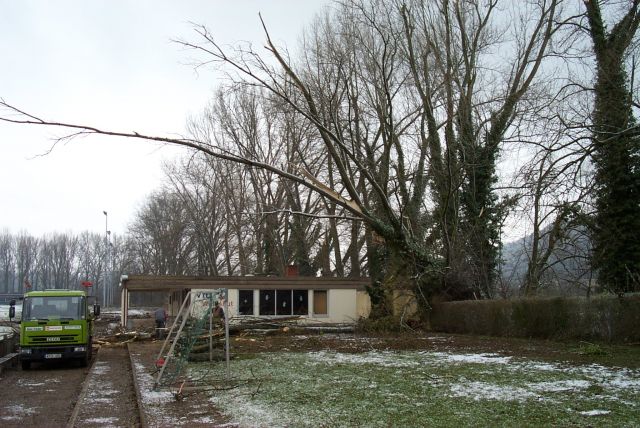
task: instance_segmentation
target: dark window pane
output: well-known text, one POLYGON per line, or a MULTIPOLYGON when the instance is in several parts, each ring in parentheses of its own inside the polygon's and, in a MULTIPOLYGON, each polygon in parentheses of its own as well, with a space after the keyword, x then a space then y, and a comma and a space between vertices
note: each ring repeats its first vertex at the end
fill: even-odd
POLYGON ((260 315, 275 315, 275 290, 260 290, 260 315))
POLYGON ((308 315, 308 290, 293 290, 293 315, 308 315))
POLYGON ((254 315, 253 297, 254 293, 253 290, 239 290, 239 294, 238 313, 241 315, 254 315))
POLYGON ((277 295, 276 315, 292 315, 292 290, 277 290, 277 295))
POLYGON ((327 290, 314 290, 314 299, 313 306, 315 315, 327 315, 327 290))

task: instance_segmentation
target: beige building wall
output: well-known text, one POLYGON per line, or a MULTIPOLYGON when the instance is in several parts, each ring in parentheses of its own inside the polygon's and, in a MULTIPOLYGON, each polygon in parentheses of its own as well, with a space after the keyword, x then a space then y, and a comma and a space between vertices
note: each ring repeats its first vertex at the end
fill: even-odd
MULTIPOLYGON (((371 309, 371 303, 368 294, 364 291, 359 291, 355 289, 329 289, 327 292, 327 308, 328 314, 313 314, 314 302, 314 295, 313 290, 308 290, 308 299, 309 315, 304 317, 310 322, 345 323, 352 323, 363 317, 368 317, 371 309)), ((228 292, 229 299, 228 303, 229 311, 229 316, 234 317, 238 316, 239 289, 229 289, 228 292)), ((254 316, 259 316, 259 290, 254 290, 254 316)))
POLYGON ((365 291, 358 290, 356 296, 356 304, 357 308, 356 313, 358 318, 368 318, 370 315, 372 306, 369 294, 365 291))
POLYGON ((328 313, 329 311, 328 321, 335 323, 349 323, 357 321, 356 290, 342 290, 330 289, 328 292, 328 313))

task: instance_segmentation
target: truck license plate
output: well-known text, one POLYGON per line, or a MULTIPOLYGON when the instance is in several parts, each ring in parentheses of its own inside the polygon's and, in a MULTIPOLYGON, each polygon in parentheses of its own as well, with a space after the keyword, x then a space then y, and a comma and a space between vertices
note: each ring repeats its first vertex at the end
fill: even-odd
POLYGON ((53 353, 51 354, 45 354, 45 359, 58 359, 62 357, 63 356, 59 353, 53 353))

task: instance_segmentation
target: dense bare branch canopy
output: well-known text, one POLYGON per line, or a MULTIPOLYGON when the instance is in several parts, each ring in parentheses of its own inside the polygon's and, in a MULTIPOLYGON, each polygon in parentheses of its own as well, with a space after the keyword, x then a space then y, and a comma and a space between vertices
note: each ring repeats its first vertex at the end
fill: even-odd
POLYGON ((528 265, 520 284, 528 295, 539 291, 547 273, 567 259, 554 249, 567 249, 577 230, 583 231, 593 212, 593 189, 590 103, 594 101, 587 61, 603 56, 598 43, 608 43, 614 51, 631 47, 635 39, 625 31, 638 28, 637 0, 604 40, 594 39, 595 52, 579 37, 585 30, 604 34, 600 2, 584 2, 585 9, 563 0, 416 1, 348 0, 336 2, 310 24, 296 53, 276 45, 265 22, 260 21, 266 38, 263 51, 244 45, 222 47, 205 25, 194 26, 195 40, 177 41, 200 58, 197 68, 221 67, 229 78, 200 116, 188 125, 189 137, 176 138, 100 129, 86 125, 48 121, 0 100, 0 122, 61 127, 69 133, 54 143, 94 135, 133 138, 189 148, 189 157, 167 168, 167 185, 138 216, 141 236, 153 233, 153 222, 143 220, 152 215, 170 218, 174 228, 157 235, 159 241, 181 242, 183 246, 161 250, 193 259, 201 272, 236 274, 281 272, 288 263, 299 264, 307 274, 345 275, 366 272, 374 279, 370 293, 377 305, 388 311, 395 288, 410 287, 425 304, 435 292, 454 298, 487 297, 510 294, 501 284, 502 235, 510 220, 532 236, 524 246, 528 265))

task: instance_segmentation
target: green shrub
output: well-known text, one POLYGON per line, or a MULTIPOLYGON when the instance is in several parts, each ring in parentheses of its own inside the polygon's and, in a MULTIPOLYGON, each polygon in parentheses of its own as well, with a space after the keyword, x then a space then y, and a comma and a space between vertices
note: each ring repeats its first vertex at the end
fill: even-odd
POLYGON ((600 345, 594 343, 588 342, 580 342, 580 345, 578 351, 579 354, 587 356, 603 356, 608 354, 600 345))
POLYGON ((356 332, 365 333, 377 333, 398 332, 403 330, 399 320, 391 315, 374 318, 360 318, 356 324, 355 329, 356 332))

